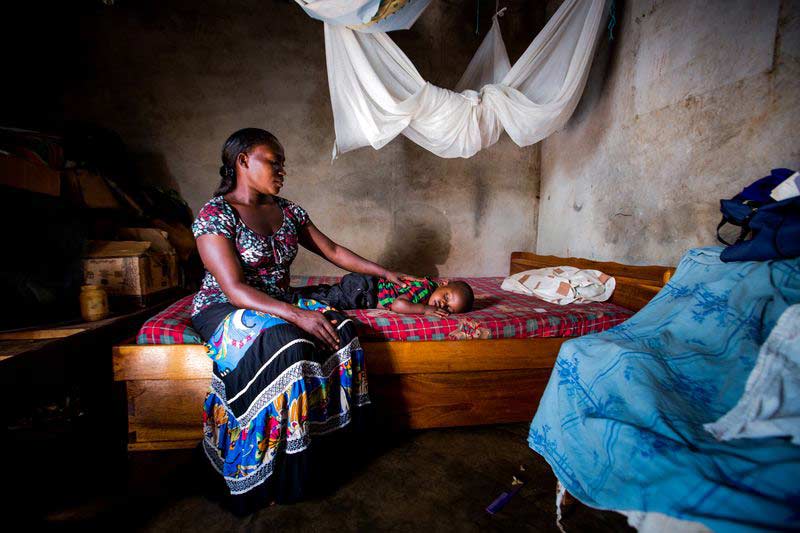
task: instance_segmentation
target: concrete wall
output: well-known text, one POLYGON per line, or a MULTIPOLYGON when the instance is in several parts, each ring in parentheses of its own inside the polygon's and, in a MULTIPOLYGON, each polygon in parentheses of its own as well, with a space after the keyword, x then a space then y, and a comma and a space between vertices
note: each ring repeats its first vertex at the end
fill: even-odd
MULTIPOLYGON (((538 244, 539 253, 570 255, 637 263, 674 264, 688 247, 716 244, 714 232, 719 219, 718 199, 734 196, 742 187, 776 167, 800 168, 798 129, 800 117, 800 2, 796 0, 618 0, 618 24, 613 42, 602 40, 582 102, 564 130, 542 142, 542 173, 538 244)), ((559 2, 549 2, 547 11, 552 14, 559 2)))
MULTIPOLYGON (((401 137, 379 152, 367 149, 345 154, 331 165, 330 155, 334 136, 327 83, 322 25, 306 16, 293 1, 257 0, 195 2, 150 0, 97 7, 82 14, 79 24, 81 39, 80 62, 64 98, 66 118, 88 120, 117 131, 132 151, 143 179, 174 186, 196 212, 218 186, 219 151, 227 135, 244 126, 266 127, 278 136, 286 148, 288 177, 282 195, 303 205, 319 228, 337 241, 367 257, 417 274, 464 275, 506 274, 509 251, 535 249, 539 156, 538 147, 518 148, 507 138, 471 160, 442 160, 401 137)), ((435 2, 410 31, 392 34, 427 79, 446 87, 454 86, 481 40, 475 33, 475 2, 435 2)), ((520 0, 508 3, 515 14, 504 19, 504 29, 512 59, 527 46, 544 18, 543 6, 532 8, 520 0)), ((335 273, 335 268, 309 253, 300 252, 293 273, 335 273)), ((489 27, 489 13, 495 2, 482 1, 481 37, 489 27)))

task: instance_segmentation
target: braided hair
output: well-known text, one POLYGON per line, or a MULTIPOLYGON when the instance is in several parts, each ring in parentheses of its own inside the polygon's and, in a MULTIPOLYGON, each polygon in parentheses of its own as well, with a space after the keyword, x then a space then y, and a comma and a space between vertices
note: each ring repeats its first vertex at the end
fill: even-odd
POLYGON ((226 194, 233 190, 236 186, 236 161, 240 153, 249 153, 255 147, 261 145, 266 145, 272 147, 280 147, 280 143, 273 134, 265 130, 258 128, 245 128, 237 131, 230 135, 223 146, 221 158, 222 158, 222 165, 218 171, 222 179, 214 195, 219 196, 226 194))

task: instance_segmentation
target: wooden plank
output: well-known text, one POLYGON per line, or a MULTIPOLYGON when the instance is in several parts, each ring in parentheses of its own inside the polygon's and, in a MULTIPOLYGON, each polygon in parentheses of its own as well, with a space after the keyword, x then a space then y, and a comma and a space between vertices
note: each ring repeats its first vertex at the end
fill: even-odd
POLYGON ((35 340, 26 339, 22 340, 8 340, 0 341, 0 355, 4 358, 1 360, 11 359, 15 357, 41 348, 48 345, 49 341, 48 339, 37 339, 35 340))
POLYGON ((207 355, 205 345, 193 344, 184 344, 180 345, 124 345, 114 347, 112 351, 114 381, 151 380, 185 380, 210 378, 212 371, 212 361, 207 355))
POLYGON ((137 451, 156 451, 178 449, 190 449, 194 448, 200 443, 202 436, 202 432, 198 430, 198 434, 197 438, 188 440, 161 441, 151 442, 134 442, 128 444, 128 451, 134 452, 137 451))
POLYGON ((34 163, 13 155, 2 153, 0 157, 0 184, 58 197, 61 191, 61 172, 44 165, 34 163))
POLYGON ((638 311, 643 307, 660 291, 662 287, 646 285, 627 285, 618 283, 609 301, 633 311, 638 311))
POLYGON ((148 307, 93 322, 83 322, 71 324, 64 328, 81 330, 68 336, 30 340, 0 340, 0 383, 4 384, 16 382, 18 374, 35 369, 38 364, 47 364, 52 357, 64 357, 64 354, 82 354, 86 347, 109 346, 119 343, 121 339, 130 336, 130 332, 139 328, 141 323, 175 301, 169 300, 159 302, 148 307))
POLYGON ((199 440, 202 433, 202 408, 204 399, 209 390, 210 379, 180 380, 179 381, 153 380, 131 381, 127 383, 129 444, 137 444, 143 442, 178 441, 199 440))
POLYGON ((56 339, 65 337, 85 331, 88 328, 57 328, 53 329, 47 329, 25 330, 4 332, 0 332, 0 340, 28 340, 51 339, 56 339))
MULTIPOLYGON (((368 372, 375 374, 398 374, 444 372, 467 372, 483 370, 503 370, 541 368, 551 369, 559 349, 565 338, 536 338, 532 339, 511 339, 444 341, 396 342, 363 342, 368 372)), ((147 380, 181 380, 207 378, 211 376, 212 364, 203 345, 126 345, 113 348, 114 381, 147 380)))
POLYGON ((674 271, 672 267, 660 266, 645 266, 629 265, 613 262, 603 262, 571 257, 567 258, 540 255, 520 251, 511 253, 510 266, 510 275, 526 270, 547 267, 561 266, 565 265, 583 269, 595 269, 615 277, 632 278, 647 281, 646 285, 663 286, 668 281, 674 271))
POLYGON ((455 373, 385 375, 370 377, 370 395, 380 416, 386 417, 393 427, 417 429, 440 427, 465 426, 531 421, 550 376, 551 369, 455 373))
POLYGON ((362 342, 365 353, 367 369, 370 374, 405 374, 451 372, 455 373, 494 370, 534 369, 539 368, 552 369, 557 354, 565 338, 535 338, 531 339, 503 339, 443 341, 395 342, 362 342))
MULTIPOLYGON (((527 421, 532 418, 550 375, 550 369, 387 375, 370 376, 370 394, 378 412, 392 427, 416 429, 518 422, 527 421)), ((128 382, 129 422, 129 450, 134 451, 194 447, 202 437, 201 412, 203 401, 208 391, 208 379, 174 381, 154 380, 128 382)))

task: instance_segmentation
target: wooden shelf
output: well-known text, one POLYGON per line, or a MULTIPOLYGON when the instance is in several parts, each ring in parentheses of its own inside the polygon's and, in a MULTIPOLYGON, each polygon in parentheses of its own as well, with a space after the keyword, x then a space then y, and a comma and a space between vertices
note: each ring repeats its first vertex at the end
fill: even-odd
POLYGON ((146 320, 174 302, 178 298, 171 298, 164 301, 139 309, 125 313, 114 315, 102 320, 91 322, 81 322, 50 328, 42 328, 0 332, 0 373, 4 372, 12 361, 21 360, 51 352, 55 350, 62 351, 73 350, 83 345, 104 343, 113 344, 130 337, 146 320))
POLYGON ((78 327, 65 327, 63 328, 39 329, 30 329, 6 332, 0 332, 0 341, 17 340, 35 340, 54 339, 66 337, 86 330, 88 328, 78 327))

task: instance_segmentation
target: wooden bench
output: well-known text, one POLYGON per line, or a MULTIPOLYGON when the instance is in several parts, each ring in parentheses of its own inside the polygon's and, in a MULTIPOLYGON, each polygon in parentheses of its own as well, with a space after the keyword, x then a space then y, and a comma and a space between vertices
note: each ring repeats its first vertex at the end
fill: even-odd
MULTIPOLYGON (((447 341, 385 342, 363 342, 369 376, 370 395, 377 412, 391 421, 392 426, 412 429, 517 422, 531 420, 546 385, 561 345, 568 338, 532 338, 447 341)), ((124 385, 128 409, 128 449, 132 451, 194 447, 201 438, 201 413, 203 400, 209 389, 212 364, 203 345, 122 345, 113 349, 114 380, 124 385)), ((673 273, 673 268, 658 266, 637 266, 514 252, 510 260, 510 274, 541 267, 566 265, 600 270, 615 277, 618 285, 610 302, 638 311, 663 287, 673 273)))

